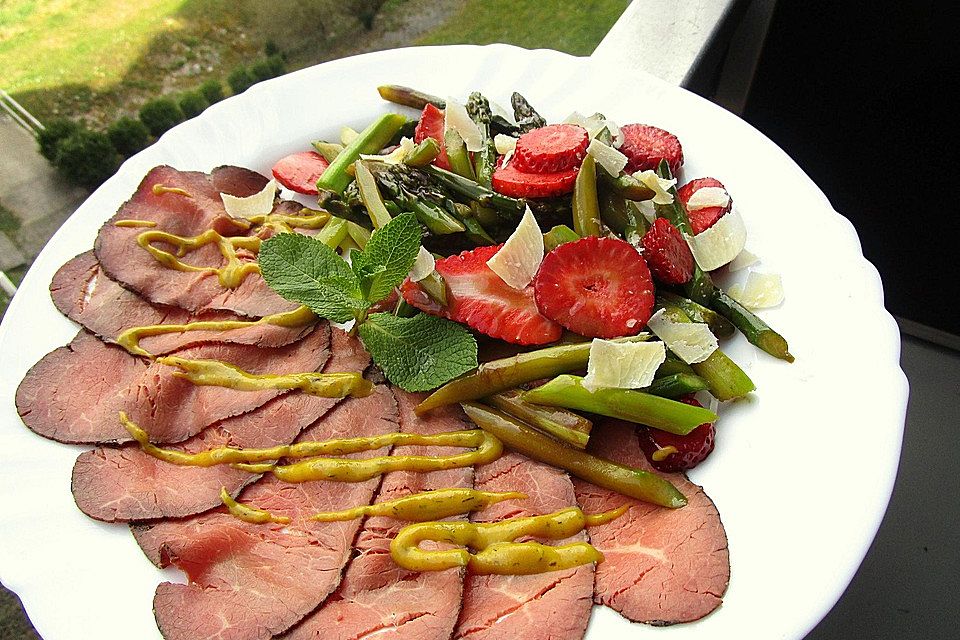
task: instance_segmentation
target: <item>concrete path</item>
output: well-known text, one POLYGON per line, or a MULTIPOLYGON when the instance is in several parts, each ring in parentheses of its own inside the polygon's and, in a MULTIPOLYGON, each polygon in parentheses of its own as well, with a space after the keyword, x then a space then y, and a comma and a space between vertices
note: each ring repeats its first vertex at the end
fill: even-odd
POLYGON ((5 114, 0 119, 0 203, 16 217, 20 224, 18 229, 7 234, 0 232, 0 270, 7 270, 31 263, 50 237, 89 194, 85 189, 71 185, 40 155, 35 139, 5 114))

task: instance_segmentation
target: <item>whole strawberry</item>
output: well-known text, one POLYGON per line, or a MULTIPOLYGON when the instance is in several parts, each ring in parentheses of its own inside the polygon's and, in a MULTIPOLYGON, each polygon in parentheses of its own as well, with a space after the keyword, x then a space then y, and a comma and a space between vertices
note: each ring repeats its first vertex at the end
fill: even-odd
MULTIPOLYGON (((642 427, 638 429, 639 444, 645 455, 655 469, 665 472, 679 472, 688 470, 699 464, 713 451, 715 442, 715 428, 713 423, 704 423, 683 436, 648 427, 642 427)), ((702 406, 695 398, 689 396, 680 399, 681 402, 697 406, 702 406)))

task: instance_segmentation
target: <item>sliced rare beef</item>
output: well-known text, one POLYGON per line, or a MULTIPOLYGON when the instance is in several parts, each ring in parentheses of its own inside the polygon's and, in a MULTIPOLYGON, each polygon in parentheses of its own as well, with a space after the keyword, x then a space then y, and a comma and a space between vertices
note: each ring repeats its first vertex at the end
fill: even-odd
MULTIPOLYGON (((137 243, 137 237, 146 230, 162 231, 181 236, 196 236, 211 228, 226 216, 219 192, 243 196, 259 191, 267 182, 266 178, 254 172, 236 167, 219 167, 209 174, 179 171, 167 166, 160 166, 151 170, 140 184, 136 192, 100 230, 94 250, 103 270, 112 278, 154 303, 180 307, 191 311, 224 310, 246 316, 259 317, 293 309, 296 305, 281 298, 270 289, 258 274, 250 274, 236 289, 226 289, 220 285, 217 274, 207 271, 182 271, 164 266, 137 243), (156 223, 152 228, 116 226, 118 220, 136 220, 156 223)), ((219 268, 225 261, 217 246, 210 244, 189 253, 180 259, 188 265, 219 268)), ((255 261, 255 256, 247 255, 246 260, 255 261)))
MULTIPOLYGON (((465 581, 463 606, 453 638, 531 640, 549 638, 553 640, 579 639, 584 635, 592 608, 594 569, 593 564, 562 570, 531 575, 468 575, 465 581)), ((471 519, 478 522, 491 522, 513 517, 545 514, 577 505, 571 480, 563 471, 531 460, 519 454, 507 453, 495 462, 476 468, 475 488, 489 491, 522 491, 529 496, 527 500, 501 502, 476 513, 471 519)), ((567 540, 547 542, 558 545, 587 540, 586 534, 581 533, 567 540)))
MULTIPOLYGON (((402 569, 393 562, 389 549, 391 540, 407 522, 381 516, 367 518, 355 546, 354 558, 348 566, 339 589, 318 609, 284 636, 285 640, 350 640, 386 634, 389 638, 419 640, 446 640, 450 637, 460 611, 464 572, 459 568, 435 572, 413 572, 402 569)), ((473 483, 473 467, 424 473, 392 472, 384 477, 376 502, 383 502, 423 491, 445 488, 470 488, 473 483)), ((405 432, 431 434, 469 428, 459 407, 448 407, 433 411, 425 419, 415 416, 414 408, 425 395, 414 395, 395 388, 394 393, 399 405, 401 430, 405 432)), ((393 449, 395 454, 440 456, 461 452, 458 448, 413 446, 393 449)))
MULTIPOLYGON (((73 469, 72 490, 77 505, 88 516, 101 521, 127 521, 189 516, 221 505, 220 488, 224 488, 233 496, 258 477, 225 465, 206 467, 179 466, 164 462, 144 453, 136 442, 122 445, 99 447, 80 455, 73 469)), ((295 392, 281 396, 250 412, 212 425, 188 440, 171 448, 192 452, 223 446, 262 448, 290 443, 308 426, 326 414, 339 400, 295 392)), ((324 372, 361 372, 369 365, 369 356, 358 340, 337 329, 332 329, 332 354, 324 372)))
MULTIPOLYGON (((183 324, 200 321, 227 321, 241 319, 235 314, 223 311, 213 311, 192 314, 178 307, 152 304, 108 277, 101 268, 92 251, 79 255, 65 264, 55 275, 50 287, 51 295, 55 305, 62 313, 105 341, 114 343, 122 332, 134 327, 163 324, 183 324)), ((312 326, 288 328, 269 324, 264 324, 228 331, 194 331, 147 336, 141 339, 140 346, 150 353, 160 355, 187 347, 209 342, 225 342, 266 347, 278 347, 297 341, 312 330, 312 326)))
MULTIPOLYGON (((729 582, 730 568, 726 535, 716 507, 700 486, 690 482, 683 474, 664 474, 689 500, 686 506, 674 510, 643 503, 575 479, 577 499, 584 511, 594 513, 630 504, 629 510, 624 516, 604 525, 590 528, 591 542, 606 558, 596 569, 595 601, 612 608, 631 620, 656 625, 665 625, 698 620, 718 607, 729 582)), ((635 427, 620 421, 606 420, 594 430, 590 446, 593 453, 626 465, 652 470, 639 446, 635 427)))
MULTIPOLYGON (((169 640, 217 638, 221 640, 265 639, 284 631, 322 603, 338 585, 360 525, 359 519, 343 522, 320 523, 308 518, 316 512, 343 509, 368 504, 381 480, 377 478, 358 483, 316 482, 285 484, 268 475, 240 492, 239 501, 291 518, 291 524, 250 524, 218 509, 183 520, 169 520, 133 527, 135 538, 149 558, 160 567, 175 565, 187 574, 189 584, 160 583, 154 597, 154 612, 161 633, 169 640)), ((370 397, 345 399, 323 419, 303 432, 299 440, 317 440, 388 433, 398 429, 396 403, 386 386, 378 386, 370 397)), ((386 448, 357 455, 361 458, 387 454, 386 448)))
MULTIPOLYGON (((220 420, 250 411, 284 392, 275 390, 241 391, 221 387, 196 385, 175 375, 176 368, 140 359, 115 346, 107 345, 88 332, 82 330, 69 345, 56 349, 38 362, 27 374, 17 390, 16 406, 25 424, 39 435, 62 442, 75 443, 125 442, 132 439, 118 419, 119 412, 124 411, 157 442, 181 442, 220 420)), ((244 345, 212 343, 179 351, 176 355, 183 358, 220 360, 257 374, 280 374, 319 370, 329 358, 329 332, 315 331, 295 344, 270 349, 244 345)))

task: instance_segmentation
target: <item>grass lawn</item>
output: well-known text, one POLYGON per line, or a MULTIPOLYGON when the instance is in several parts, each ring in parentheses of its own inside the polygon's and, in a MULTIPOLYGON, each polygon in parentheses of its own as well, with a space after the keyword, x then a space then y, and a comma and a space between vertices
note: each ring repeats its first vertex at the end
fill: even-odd
POLYGON ((510 0, 468 0, 458 14, 437 29, 419 40, 418 44, 451 44, 455 43, 486 44, 501 42, 529 48, 550 48, 576 55, 589 55, 630 3, 630 0, 583 0, 576 2, 561 0, 524 1, 510 0))

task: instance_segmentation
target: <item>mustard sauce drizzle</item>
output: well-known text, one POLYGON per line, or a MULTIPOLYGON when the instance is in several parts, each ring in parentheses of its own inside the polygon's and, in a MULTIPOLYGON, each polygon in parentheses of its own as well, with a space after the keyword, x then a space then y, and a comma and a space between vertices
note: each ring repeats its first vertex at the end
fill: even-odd
POLYGON ((576 506, 550 514, 513 518, 493 523, 477 523, 457 521, 417 523, 404 527, 391 543, 391 555, 398 566, 413 571, 435 571, 458 567, 468 567, 473 574, 526 575, 569 568, 603 560, 603 554, 589 543, 580 542, 559 546, 551 546, 532 541, 517 543, 514 539, 530 536, 554 540, 565 539, 582 531, 587 527, 607 523, 624 514, 629 507, 625 506, 596 515, 586 515, 576 506), (418 546, 425 541, 449 543, 462 547, 457 549, 423 550, 418 546))
POLYGON ((291 518, 284 516, 278 516, 266 511, 236 502, 222 486, 220 494, 221 499, 230 514, 239 519, 250 523, 257 524, 275 523, 280 524, 290 524, 291 518))
POLYGON ((187 272, 199 272, 216 274, 221 285, 225 288, 233 289, 239 287, 249 273, 259 273, 259 265, 255 262, 243 262, 237 255, 237 249, 245 249, 255 253, 259 251, 261 239, 257 237, 239 236, 224 237, 212 228, 198 235, 186 237, 158 230, 144 231, 137 236, 137 244, 145 249, 159 262, 167 268, 187 272), (210 244, 216 245, 227 264, 220 267, 212 267, 191 265, 179 260, 187 254, 210 244), (163 243, 177 247, 176 255, 153 245, 156 243, 163 243))
POLYGON ((157 226, 157 222, 149 220, 129 219, 122 219, 114 222, 114 226, 124 228, 136 228, 140 227, 151 228, 157 226))
MULTIPOLYGON (((424 456, 394 456, 399 459, 411 460, 415 463, 407 470, 424 471, 435 470, 414 468, 419 461, 437 462, 444 468, 456 468, 495 460, 502 452, 502 444, 494 437, 479 429, 458 431, 429 435, 406 433, 392 433, 366 437, 336 439, 324 441, 309 441, 267 448, 253 448, 219 447, 195 453, 158 447, 149 441, 149 435, 123 412, 119 412, 120 422, 148 455, 169 463, 185 466, 207 467, 222 464, 231 464, 254 473, 263 473, 283 468, 269 464, 263 465, 251 464, 283 458, 307 458, 315 456, 339 456, 378 449, 387 446, 447 446, 475 448, 472 452, 436 458, 424 456)), ((335 466, 339 463, 376 463, 384 458, 357 459, 331 458, 318 458, 307 462, 319 462, 322 467, 335 466)), ((329 477, 315 478, 349 481, 365 480, 385 472, 371 473, 364 466, 359 471, 366 476, 355 480, 329 477)), ((404 470, 399 467, 390 470, 404 470)))
POLYGON ((285 374, 253 374, 233 365, 217 360, 193 360, 172 356, 157 358, 158 363, 179 368, 173 375, 187 380, 196 385, 207 386, 216 386, 245 391, 259 391, 271 389, 284 390, 299 390, 310 395, 333 398, 351 397, 364 397, 372 393, 374 386, 359 373, 325 373, 309 372, 285 374))
POLYGON ((312 520, 324 522, 349 520, 364 516, 385 516, 405 521, 420 522, 438 520, 452 516, 466 514, 506 500, 519 499, 526 499, 528 495, 518 492, 489 492, 464 488, 447 488, 418 493, 383 502, 360 506, 340 511, 318 513, 311 517, 312 520))
POLYGON ((151 325, 130 328, 119 335, 116 342, 131 354, 152 357, 154 356, 140 347, 139 342, 144 337, 192 331, 226 331, 267 324, 277 326, 291 328, 308 326, 317 320, 317 316, 305 305, 291 311, 265 316, 257 320, 201 321, 183 324, 151 325))
POLYGON ((369 450, 390 444, 395 445, 414 444, 440 446, 477 447, 472 451, 445 456, 393 455, 362 459, 319 457, 286 465, 266 464, 233 464, 234 468, 254 473, 271 473, 283 482, 296 483, 321 480, 345 482, 361 482, 392 471, 405 471, 426 472, 460 468, 492 462, 502 456, 503 444, 492 435, 480 430, 469 430, 433 435, 405 434, 401 433, 354 439, 361 447, 353 451, 369 450), (443 441, 450 439, 461 440, 457 442, 443 441), (376 441, 380 445, 372 446, 376 441))

